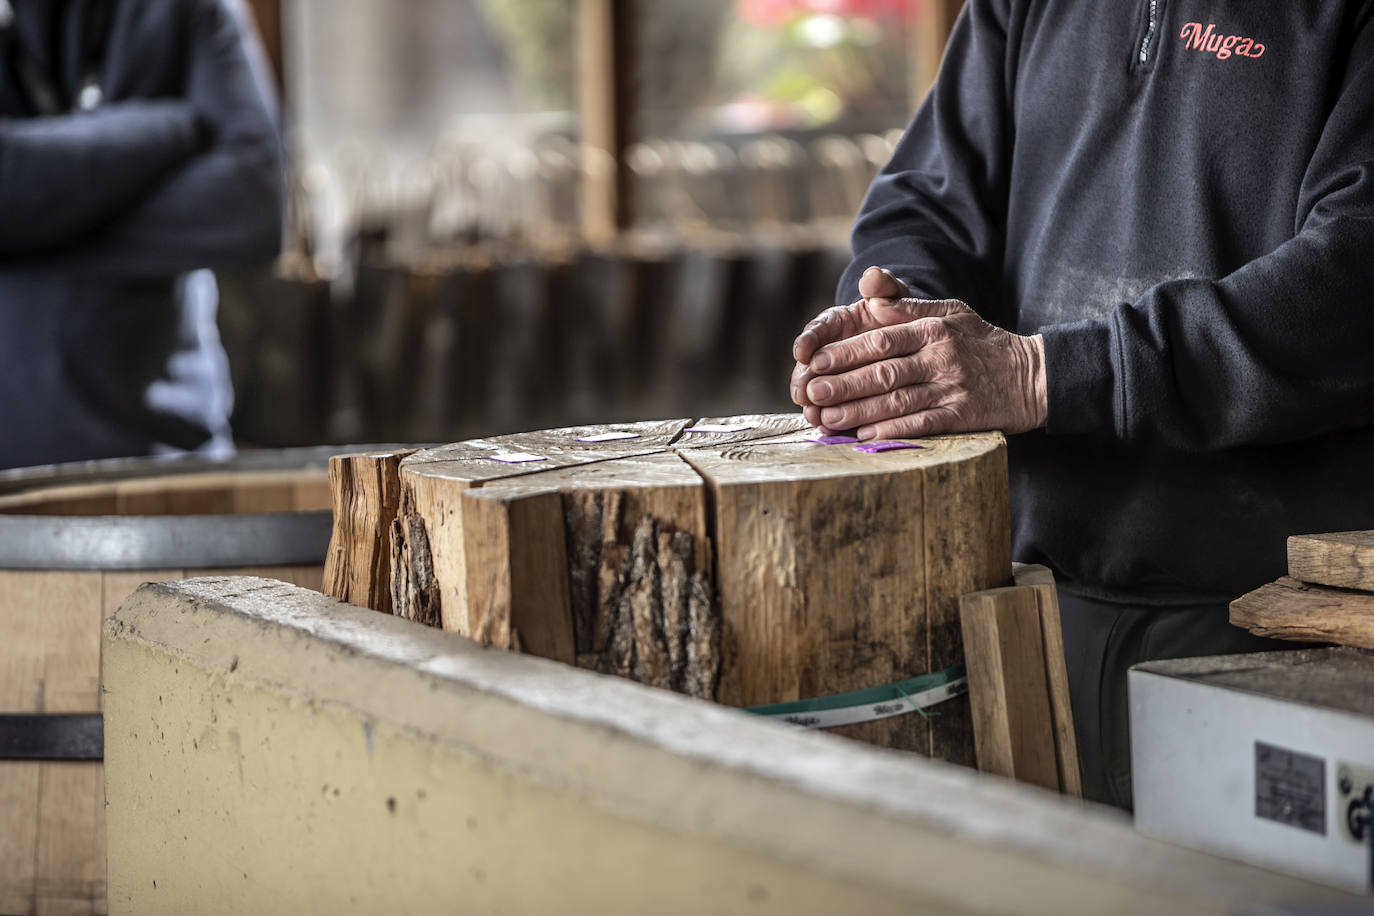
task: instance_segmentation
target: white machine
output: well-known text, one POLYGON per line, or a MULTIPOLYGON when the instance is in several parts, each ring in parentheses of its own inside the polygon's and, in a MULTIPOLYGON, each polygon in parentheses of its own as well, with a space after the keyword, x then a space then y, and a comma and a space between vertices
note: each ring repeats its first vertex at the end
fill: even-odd
POLYGON ((1128 674, 1135 816, 1137 829, 1159 838, 1351 890, 1374 892, 1374 654, 1349 647, 1149 662, 1135 666, 1128 674))

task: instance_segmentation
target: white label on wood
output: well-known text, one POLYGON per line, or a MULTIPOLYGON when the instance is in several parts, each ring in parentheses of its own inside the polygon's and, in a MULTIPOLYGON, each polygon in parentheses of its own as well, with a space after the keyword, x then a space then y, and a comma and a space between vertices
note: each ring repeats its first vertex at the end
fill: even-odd
POLYGON ((500 453, 489 456, 491 460, 509 463, 518 463, 542 461, 547 460, 545 457, 528 453, 500 453))
POLYGON ((574 441, 588 443, 594 443, 619 440, 640 438, 640 434, 628 432, 620 432, 614 431, 595 435, 582 437, 576 437, 574 441))
POLYGON ((695 426, 689 427, 683 431, 686 433, 701 433, 724 434, 740 432, 756 428, 750 424, 737 424, 733 425, 715 424, 701 424, 695 426))

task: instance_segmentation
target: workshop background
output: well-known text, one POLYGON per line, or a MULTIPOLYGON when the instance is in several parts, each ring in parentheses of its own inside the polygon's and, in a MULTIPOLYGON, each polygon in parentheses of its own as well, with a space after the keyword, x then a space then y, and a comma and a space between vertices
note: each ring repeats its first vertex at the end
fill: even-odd
POLYGON ((791 410, 786 388, 792 339, 804 322, 829 305, 848 255, 847 232, 870 180, 889 156, 916 104, 932 81, 957 4, 916 0, 715 0, 660 4, 642 0, 254 0, 253 7, 282 88, 291 165, 291 209, 287 248, 274 271, 222 276, 221 331, 235 382, 234 437, 247 448, 369 441, 445 441, 528 428, 644 417, 791 410))

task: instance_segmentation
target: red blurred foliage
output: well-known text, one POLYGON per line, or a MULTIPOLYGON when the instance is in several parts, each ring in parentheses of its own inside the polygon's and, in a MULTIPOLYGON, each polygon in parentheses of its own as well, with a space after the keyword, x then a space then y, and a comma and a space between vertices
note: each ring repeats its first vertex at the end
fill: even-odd
POLYGON ((774 27, 798 17, 810 15, 833 15, 842 17, 878 21, 909 23, 925 0, 738 0, 736 7, 737 15, 746 22, 757 27, 774 27))

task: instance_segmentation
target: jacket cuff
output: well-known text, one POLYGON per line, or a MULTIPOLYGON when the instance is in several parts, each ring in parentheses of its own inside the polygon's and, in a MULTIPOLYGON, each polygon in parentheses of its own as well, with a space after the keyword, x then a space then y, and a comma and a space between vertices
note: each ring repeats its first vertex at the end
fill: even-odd
POLYGON ((1048 408, 1046 430, 1051 434, 1094 434, 1099 436, 1124 437, 1123 423, 1118 422, 1116 379, 1112 358, 1113 342, 1108 320, 1102 319, 1067 323, 1041 329, 1044 345, 1048 408))

